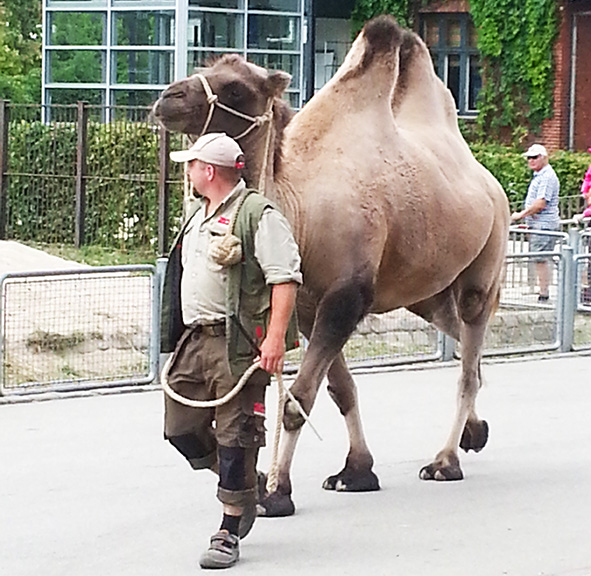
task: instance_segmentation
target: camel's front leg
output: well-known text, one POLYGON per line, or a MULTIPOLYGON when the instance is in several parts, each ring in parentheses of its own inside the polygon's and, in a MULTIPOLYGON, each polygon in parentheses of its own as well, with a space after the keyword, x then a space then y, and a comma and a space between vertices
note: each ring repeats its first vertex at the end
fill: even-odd
MULTIPOLYGON (((308 348, 306 352, 296 380, 290 390, 297 399, 307 414, 310 414, 322 380, 326 375, 335 358, 339 353, 370 305, 373 292, 370 279, 355 278, 335 286, 320 300, 311 334, 308 348)), ((280 449, 278 477, 278 484, 275 492, 266 496, 258 505, 262 516, 284 516, 295 511, 291 495, 292 489, 290 477, 290 470, 300 430, 305 421, 293 403, 288 400, 285 405, 283 422, 285 430, 285 436, 280 449)))
POLYGON ((282 432, 277 465, 277 485, 274 491, 270 493, 264 490, 264 494, 257 506, 257 512, 259 516, 276 517, 283 517, 295 514, 295 506, 291 497, 292 490, 290 476, 291 466, 297 442, 301 432, 301 428, 295 430, 289 431, 283 430, 282 432))
POLYGON ((478 419, 475 409, 475 402, 478 391, 481 385, 480 364, 481 351, 485 335, 487 322, 483 321, 478 323, 464 324, 460 327, 462 350, 462 373, 460 378, 458 390, 456 416, 448 439, 444 447, 436 456, 434 461, 420 470, 419 477, 424 480, 432 480, 447 481, 464 479, 458 456, 458 445, 466 451, 470 449, 478 451, 484 447, 488 438, 488 426, 486 422, 478 419))

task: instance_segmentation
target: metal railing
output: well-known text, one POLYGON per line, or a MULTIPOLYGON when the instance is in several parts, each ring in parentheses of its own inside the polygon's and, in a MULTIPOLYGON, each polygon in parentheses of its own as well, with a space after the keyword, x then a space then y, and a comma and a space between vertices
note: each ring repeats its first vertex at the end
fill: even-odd
POLYGON ((0 100, 0 238, 49 244, 96 245, 121 249, 145 249, 156 256, 167 252, 170 238, 178 224, 169 215, 181 213, 183 182, 183 166, 169 163, 169 149, 185 147, 183 135, 167 133, 149 119, 149 108, 113 107, 97 106, 82 102, 72 105, 22 105, 0 100))
MULTIPOLYGON (((0 396, 128 385, 147 384, 158 379, 160 362, 159 342, 160 288, 166 260, 161 258, 155 266, 127 266, 60 271, 7 274, 0 279, 0 396)), ((572 229, 569 233, 548 233, 512 228, 500 307, 487 332, 484 355, 490 356, 591 350, 591 232, 572 229), (539 302, 531 263, 546 257, 551 267, 550 297, 547 302, 539 302), (529 251, 529 238, 533 233, 554 236, 558 241, 555 250, 541 253, 529 251)), ((461 350, 452 339, 438 332, 435 328, 406 310, 401 309, 380 315, 369 315, 359 326, 343 350, 353 371, 377 367, 447 360, 461 356, 461 350)), ((304 349, 290 353, 286 367, 295 373, 304 349)))
POLYGON ((5 274, 0 280, 0 395, 79 389, 150 383, 158 376, 159 310, 160 303, 159 282, 153 266, 137 265, 133 266, 86 268, 70 270, 5 274))
MULTIPOLYGON (((147 107, 101 106, 81 102, 71 105, 26 105, 0 100, 0 238, 45 244, 92 245, 145 252, 156 257, 167 252, 170 239, 178 227, 179 220, 170 216, 181 216, 183 192, 183 166, 169 162, 168 150, 186 148, 186 138, 163 130, 152 121, 147 107)), ((566 219, 583 210, 584 199, 578 194, 559 198, 560 212, 566 219)), ((339 53, 339 45, 326 46, 327 53, 339 53)), ((521 201, 512 205, 520 209, 521 201)))

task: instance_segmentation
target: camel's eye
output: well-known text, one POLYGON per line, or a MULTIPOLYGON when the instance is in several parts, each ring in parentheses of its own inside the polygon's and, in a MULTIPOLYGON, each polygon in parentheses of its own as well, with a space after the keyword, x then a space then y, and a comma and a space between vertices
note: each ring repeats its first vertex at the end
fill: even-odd
POLYGON ((185 95, 184 90, 180 89, 182 88, 178 88, 176 89, 170 90, 164 94, 165 97, 170 98, 183 98, 185 95))
POLYGON ((243 91, 238 85, 234 84, 230 84, 225 91, 229 99, 236 102, 242 99, 243 95, 243 91))

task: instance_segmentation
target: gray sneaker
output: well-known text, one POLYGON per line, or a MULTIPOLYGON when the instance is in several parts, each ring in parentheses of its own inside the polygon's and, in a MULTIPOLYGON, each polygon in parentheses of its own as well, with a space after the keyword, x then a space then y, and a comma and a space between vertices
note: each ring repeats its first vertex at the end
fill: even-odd
POLYGON ((200 566, 204 569, 221 569, 233 566, 239 559, 239 537, 231 534, 225 531, 220 531, 211 537, 209 547, 202 555, 200 559, 200 566))

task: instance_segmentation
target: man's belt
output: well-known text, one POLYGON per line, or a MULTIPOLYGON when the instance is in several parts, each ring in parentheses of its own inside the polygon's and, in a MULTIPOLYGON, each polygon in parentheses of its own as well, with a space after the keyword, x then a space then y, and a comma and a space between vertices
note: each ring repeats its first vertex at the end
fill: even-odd
POLYGON ((225 336, 226 330, 225 322, 221 322, 219 323, 203 325, 196 325, 191 327, 195 332, 199 334, 201 333, 208 336, 216 337, 225 336))

